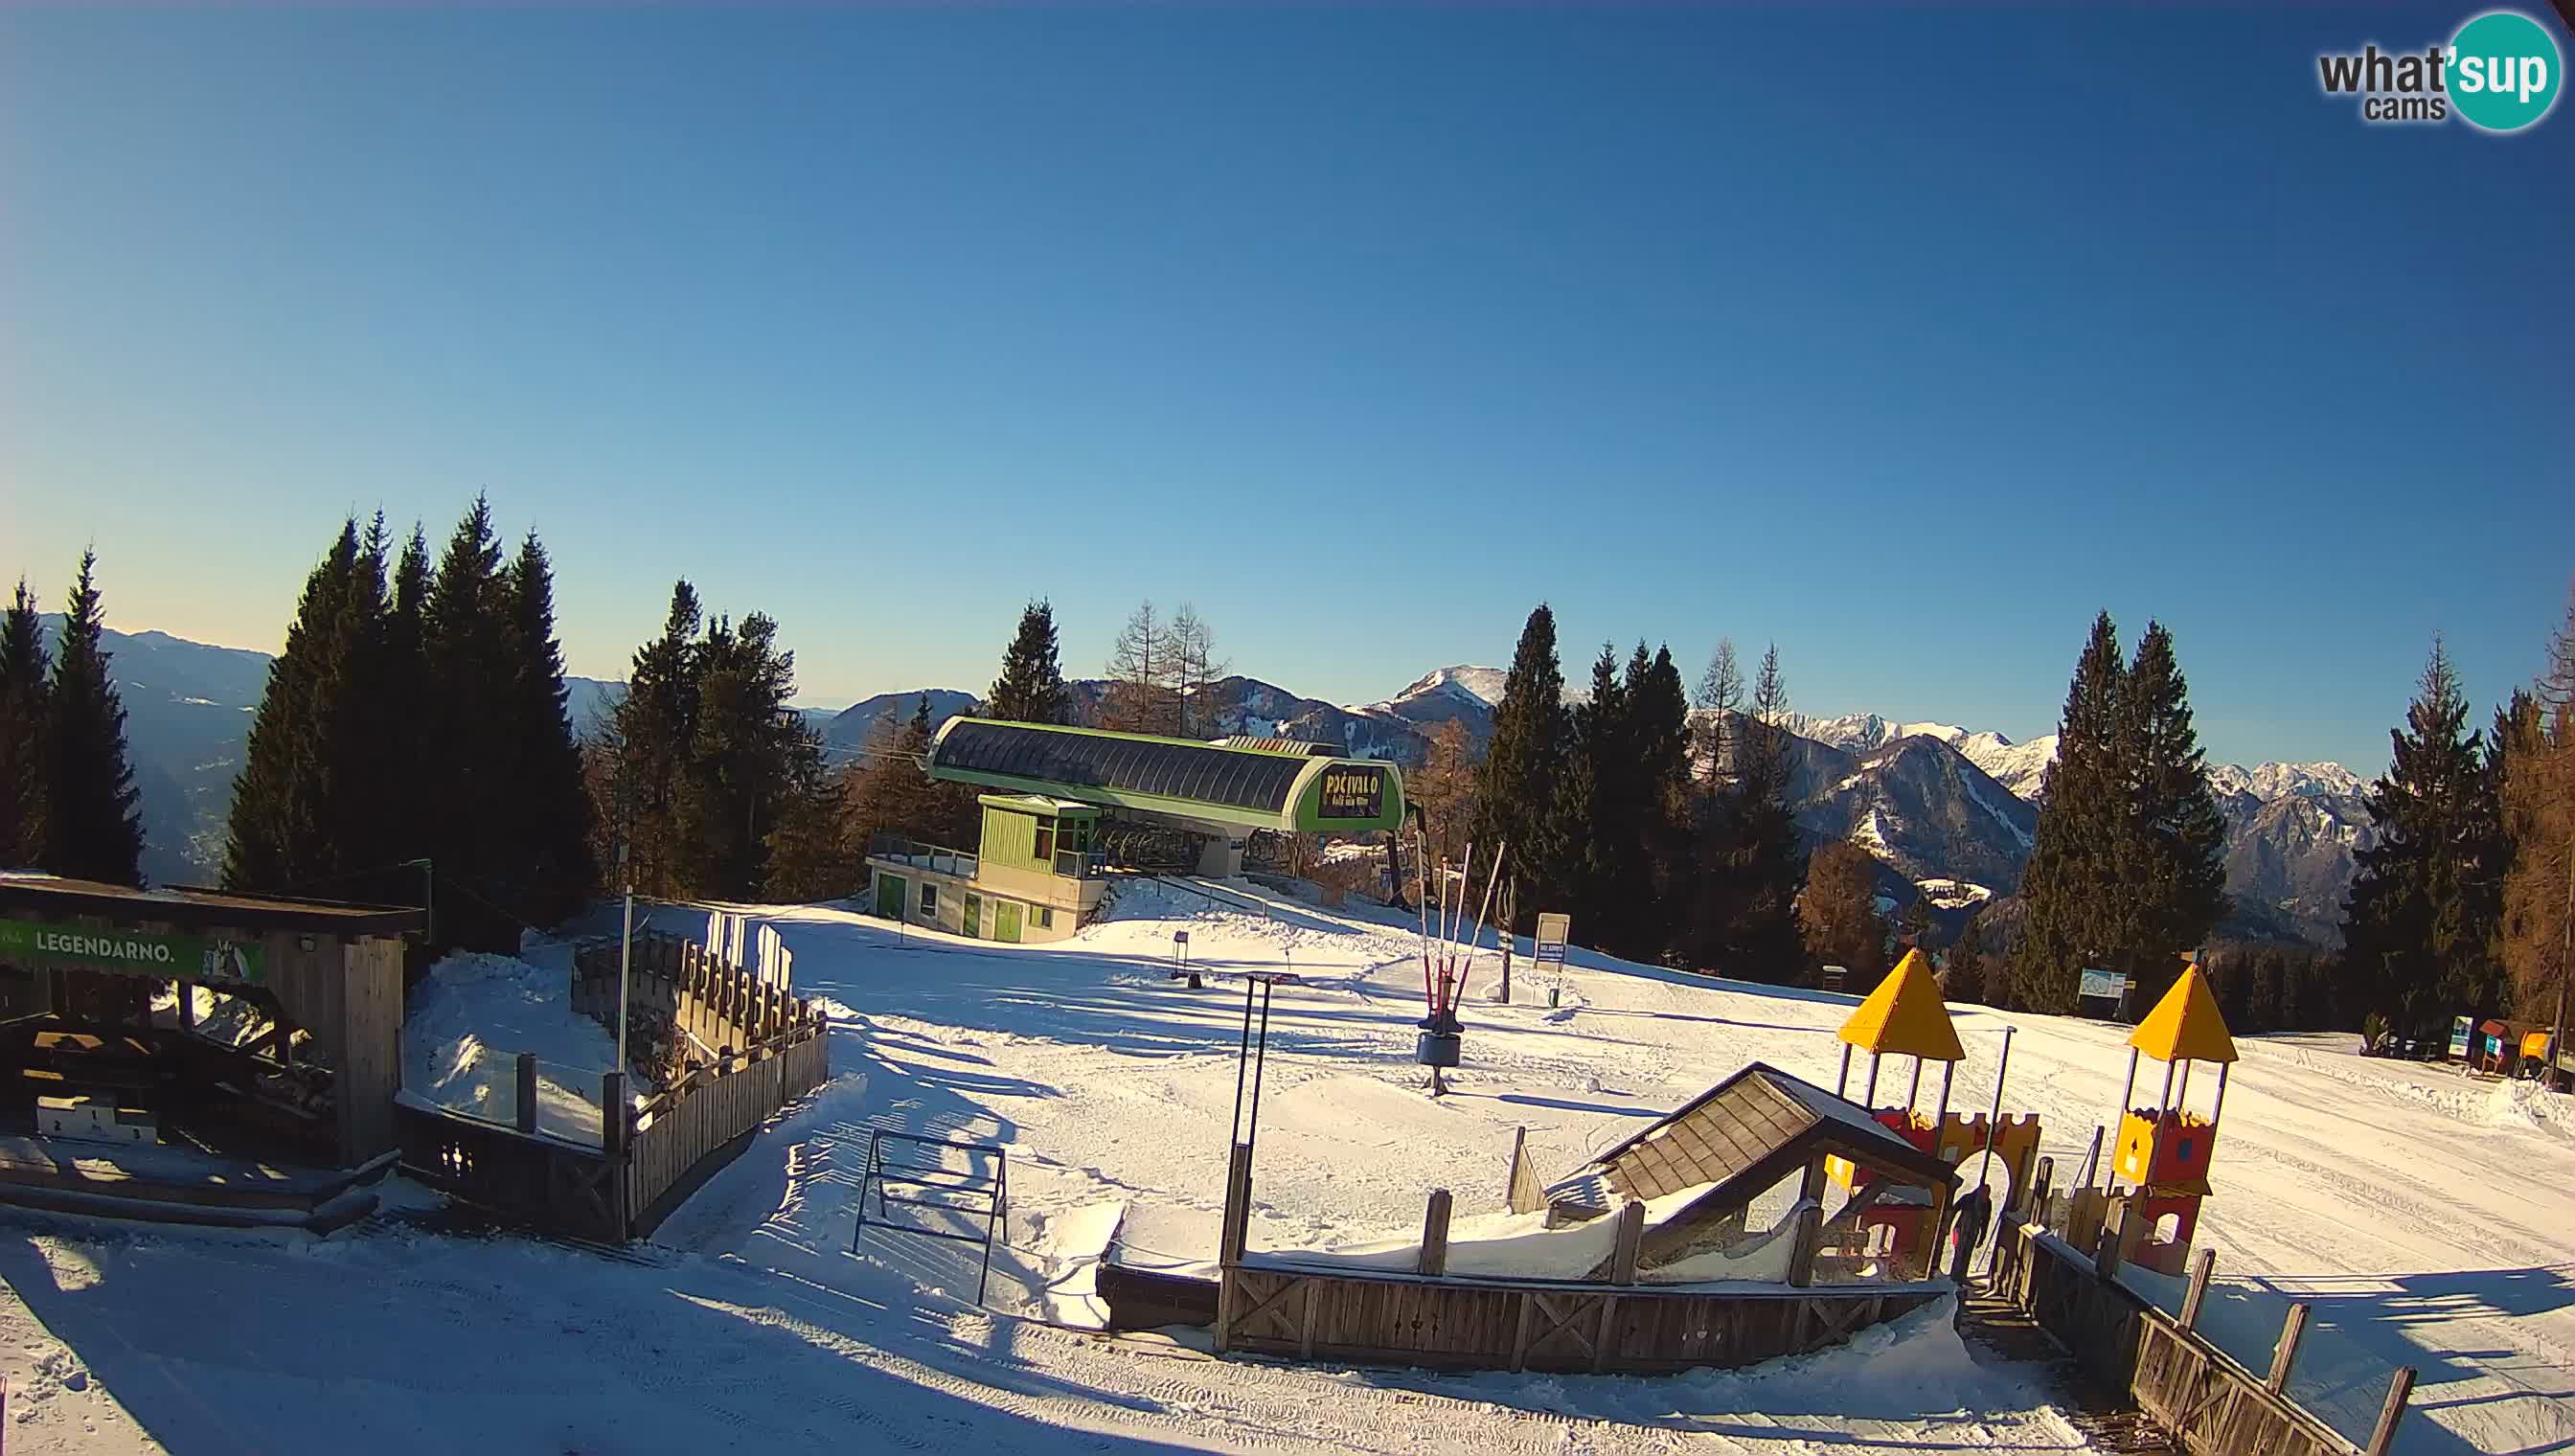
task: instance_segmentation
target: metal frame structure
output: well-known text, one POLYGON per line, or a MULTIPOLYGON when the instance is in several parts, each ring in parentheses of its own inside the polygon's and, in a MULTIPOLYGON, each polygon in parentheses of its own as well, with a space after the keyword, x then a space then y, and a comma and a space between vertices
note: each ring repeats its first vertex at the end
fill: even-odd
POLYGON ((1005 1224, 1008 1215, 1007 1148, 1003 1145, 943 1138, 872 1127, 868 1158, 863 1177, 850 1252, 856 1253, 869 1221, 866 1212, 868 1196, 874 1193, 879 1211, 876 1226, 892 1231, 983 1246, 977 1303, 982 1306, 989 1284, 993 1244, 1006 1239, 1005 1224), (979 1177, 973 1169, 952 1168, 940 1163, 918 1163, 888 1158, 885 1143, 889 1138, 911 1145, 991 1154, 997 1161, 990 1180, 979 1177), (900 1222, 891 1215, 891 1203, 970 1215, 983 1214, 987 1222, 983 1237, 900 1222), (886 1192, 888 1183, 984 1198, 984 1206, 939 1201, 886 1192))

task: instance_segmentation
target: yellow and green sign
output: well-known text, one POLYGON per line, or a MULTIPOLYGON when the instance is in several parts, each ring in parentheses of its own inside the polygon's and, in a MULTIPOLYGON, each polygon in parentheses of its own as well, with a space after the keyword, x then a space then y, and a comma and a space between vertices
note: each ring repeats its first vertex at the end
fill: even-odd
POLYGON ((265 979, 262 949, 257 943, 227 937, 117 930, 0 918, 0 961, 38 955, 52 961, 75 961, 106 971, 206 982, 260 982, 265 979))

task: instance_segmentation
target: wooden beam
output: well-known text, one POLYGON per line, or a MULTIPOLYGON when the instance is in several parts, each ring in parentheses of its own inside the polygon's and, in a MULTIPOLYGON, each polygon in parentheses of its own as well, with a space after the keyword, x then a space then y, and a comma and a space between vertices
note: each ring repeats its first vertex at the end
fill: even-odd
POLYGON ((1608 1365, 1614 1315, 1620 1296, 1613 1293, 1600 1296, 1599 1302, 1600 1312, 1593 1342, 1591 1370, 1595 1373, 1601 1373, 1608 1365))
POLYGON ((516 1057, 516 1103, 515 1114, 517 1130, 532 1135, 537 1129, 538 1095, 537 1057, 531 1052, 522 1051, 516 1057))
POLYGON ((1623 1286, 1634 1284, 1645 1210, 1641 1201, 1629 1200, 1620 1210, 1610 1266, 1610 1283, 1623 1286))
POLYGON ((1522 1289, 1518 1294, 1516 1324, 1507 1367, 1512 1372, 1523 1370, 1527 1348, 1531 1342, 1536 1297, 1533 1291, 1522 1289))
POLYGON ((1423 1275, 1438 1276, 1445 1272, 1452 1199, 1450 1190, 1440 1187, 1428 1195, 1423 1233, 1415 1270, 1423 1275))
POLYGON ((2266 1385, 2273 1394, 2283 1393, 2310 1315, 2310 1306, 2305 1302, 2291 1304, 2275 1349, 2266 1385))
POLYGON ((2370 1438, 2363 1450, 2363 1456, 2387 1456, 2418 1375, 2415 1367, 2407 1366, 2398 1368, 2391 1380, 2388 1392, 2370 1438))
POLYGON ((2186 1330, 2195 1328, 2213 1271, 2215 1250, 2203 1248, 2197 1252, 2178 1319, 2179 1324, 2186 1330))

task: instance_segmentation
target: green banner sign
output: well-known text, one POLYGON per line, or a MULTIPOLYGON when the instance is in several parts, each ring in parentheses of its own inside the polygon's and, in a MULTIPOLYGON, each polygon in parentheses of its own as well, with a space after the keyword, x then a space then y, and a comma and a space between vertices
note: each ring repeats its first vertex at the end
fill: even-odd
POLYGON ((256 942, 213 936, 114 930, 0 918, 0 960, 37 955, 55 961, 74 961, 109 971, 212 983, 265 981, 262 947, 256 942))

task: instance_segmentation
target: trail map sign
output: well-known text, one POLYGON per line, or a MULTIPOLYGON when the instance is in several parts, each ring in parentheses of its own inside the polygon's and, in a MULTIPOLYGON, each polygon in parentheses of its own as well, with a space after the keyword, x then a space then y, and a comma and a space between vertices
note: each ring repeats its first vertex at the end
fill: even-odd
POLYGON ((2464 1015, 2455 1017, 2449 1038, 2448 1054, 2452 1057, 2464 1060, 2468 1057, 2474 1029, 2472 1017, 2464 1015))
POLYGON ((2127 973, 2088 967, 2080 971, 2079 995, 2083 997, 2116 1000, 2123 996, 2129 987, 2127 973))
POLYGON ((112 930, 0 918, 0 959, 37 956, 78 962, 100 970, 204 982, 261 982, 265 979, 262 949, 258 944, 211 936, 112 930))

